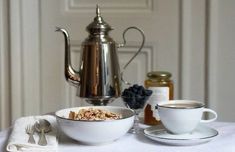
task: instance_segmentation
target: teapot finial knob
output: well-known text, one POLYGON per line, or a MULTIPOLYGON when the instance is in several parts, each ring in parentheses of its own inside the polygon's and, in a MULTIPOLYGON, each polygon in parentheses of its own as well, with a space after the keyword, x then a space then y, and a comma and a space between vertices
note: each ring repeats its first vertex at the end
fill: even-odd
POLYGON ((101 15, 101 13, 99 5, 97 3, 96 8, 96 15, 93 20, 93 22, 92 22, 86 27, 87 31, 91 33, 91 34, 96 33, 96 34, 98 33, 103 34, 109 32, 111 30, 113 29, 103 20, 103 19, 101 15))
POLYGON ((100 9, 97 3, 96 8, 96 15, 99 16, 100 16, 100 9))

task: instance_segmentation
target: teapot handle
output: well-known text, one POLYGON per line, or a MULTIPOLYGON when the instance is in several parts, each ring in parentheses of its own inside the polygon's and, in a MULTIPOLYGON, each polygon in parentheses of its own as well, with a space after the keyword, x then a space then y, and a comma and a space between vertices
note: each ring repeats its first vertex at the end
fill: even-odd
POLYGON ((125 65, 123 68, 123 71, 121 73, 121 79, 125 84, 130 85, 132 84, 128 82, 123 79, 123 74, 128 65, 130 64, 135 57, 139 54, 143 47, 145 42, 145 37, 144 32, 140 29, 134 26, 133 26, 131 27, 126 28, 123 32, 123 41, 124 39, 123 43, 118 45, 118 47, 124 47, 126 44, 126 40, 125 35, 127 31, 131 29, 135 29, 135 30, 139 31, 142 36, 142 42, 138 50, 125 65))

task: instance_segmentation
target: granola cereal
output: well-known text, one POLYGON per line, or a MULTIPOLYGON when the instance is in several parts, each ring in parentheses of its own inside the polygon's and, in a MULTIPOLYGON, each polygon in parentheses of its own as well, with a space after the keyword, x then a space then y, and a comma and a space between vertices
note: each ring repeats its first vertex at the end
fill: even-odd
POLYGON ((113 120, 120 119, 122 116, 119 114, 114 113, 106 110, 94 108, 89 108, 87 109, 80 109, 78 112, 70 111, 69 115, 69 119, 78 120, 87 120, 91 121, 96 120, 113 120))

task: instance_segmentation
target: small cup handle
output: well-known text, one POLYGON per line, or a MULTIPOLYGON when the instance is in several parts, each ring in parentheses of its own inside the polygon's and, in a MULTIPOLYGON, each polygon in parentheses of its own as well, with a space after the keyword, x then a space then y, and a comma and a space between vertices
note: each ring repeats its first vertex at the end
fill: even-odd
POLYGON ((212 113, 214 116, 214 118, 207 120, 202 120, 199 122, 205 123, 212 122, 216 120, 217 118, 217 113, 214 111, 210 109, 206 108, 204 108, 203 111, 203 113, 206 112, 212 113))

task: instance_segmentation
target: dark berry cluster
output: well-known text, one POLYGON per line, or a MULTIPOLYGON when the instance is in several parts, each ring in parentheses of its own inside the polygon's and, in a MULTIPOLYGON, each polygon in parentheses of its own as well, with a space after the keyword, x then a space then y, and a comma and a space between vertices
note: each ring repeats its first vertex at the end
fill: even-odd
POLYGON ((122 92, 122 97, 125 103, 132 109, 136 109, 143 108, 145 104, 145 103, 151 95, 152 94, 152 90, 145 89, 143 86, 136 84, 134 84, 134 85, 126 89, 122 92))

